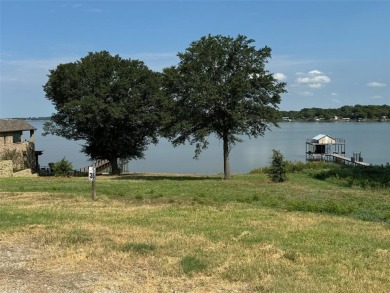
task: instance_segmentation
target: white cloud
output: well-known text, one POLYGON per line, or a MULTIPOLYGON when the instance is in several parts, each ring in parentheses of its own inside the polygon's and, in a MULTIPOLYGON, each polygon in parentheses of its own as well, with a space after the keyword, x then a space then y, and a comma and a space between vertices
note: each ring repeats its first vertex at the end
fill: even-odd
POLYGON ((326 84, 331 82, 331 80, 328 76, 324 75, 321 71, 317 70, 312 70, 306 73, 299 72, 297 73, 298 77, 295 82, 300 85, 306 86, 310 88, 320 88, 324 86, 326 84))
POLYGON ((333 93, 332 91, 331 96, 338 96, 338 93, 334 92, 333 93))
POLYGON ((388 86, 384 83, 378 82, 371 82, 367 83, 367 86, 370 87, 384 87, 388 86))
POLYGON ((273 77, 279 81, 283 81, 286 80, 287 76, 285 74, 281 73, 276 73, 272 75, 274 76, 273 77))
POLYGON ((320 83, 310 83, 309 82, 308 87, 313 88, 318 88, 322 87, 322 84, 320 83))
POLYGON ((309 71, 308 74, 313 75, 318 75, 322 74, 322 72, 318 70, 311 70, 313 71, 309 71))

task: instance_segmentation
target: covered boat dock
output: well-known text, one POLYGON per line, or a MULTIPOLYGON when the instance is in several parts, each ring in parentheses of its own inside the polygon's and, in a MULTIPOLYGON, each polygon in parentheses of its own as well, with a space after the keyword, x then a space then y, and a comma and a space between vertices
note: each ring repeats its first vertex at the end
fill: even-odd
POLYGON ((319 134, 311 139, 306 139, 306 161, 314 161, 319 160, 333 162, 342 163, 352 165, 366 166, 370 166, 371 164, 364 162, 362 156, 361 158, 361 153, 353 153, 353 157, 347 157, 345 154, 345 139, 339 138, 334 138, 330 136, 323 134, 319 134))

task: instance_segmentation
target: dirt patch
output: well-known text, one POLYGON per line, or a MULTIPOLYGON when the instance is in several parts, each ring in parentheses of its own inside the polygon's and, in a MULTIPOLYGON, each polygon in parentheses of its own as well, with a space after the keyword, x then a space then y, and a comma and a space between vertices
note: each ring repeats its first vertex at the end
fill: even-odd
POLYGON ((63 252, 56 252, 56 247, 49 247, 30 241, 22 240, 12 236, 11 241, 0 240, 0 292, 7 293, 30 292, 95 292, 99 293, 108 292, 229 292, 254 292, 248 285, 241 283, 231 283, 202 275, 189 277, 164 275, 164 269, 158 266, 159 261, 140 257, 126 260, 117 255, 116 261, 114 256, 99 256, 100 263, 96 263, 96 259, 88 259, 82 251, 76 251, 72 254, 63 254, 63 252))
POLYGON ((49 254, 42 250, 34 248, 27 243, 0 242, 0 292, 6 293, 25 292, 79 292, 91 286, 97 279, 96 275, 86 275, 80 272, 68 271, 64 268, 46 268, 48 270, 36 269, 35 266, 46 259, 53 257, 53 255, 49 254))

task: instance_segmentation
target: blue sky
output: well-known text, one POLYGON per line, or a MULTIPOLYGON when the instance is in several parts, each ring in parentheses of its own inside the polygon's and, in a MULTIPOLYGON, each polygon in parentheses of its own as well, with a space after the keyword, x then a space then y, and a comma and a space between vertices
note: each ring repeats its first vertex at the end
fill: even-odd
POLYGON ((0 118, 44 116, 50 116, 55 110, 46 97, 41 87, 47 82, 47 74, 59 64, 78 60, 91 52, 107 50, 124 58, 139 59, 152 69, 160 71, 165 67, 177 64, 176 52, 182 52, 194 41, 207 34, 236 36, 241 34, 253 39, 257 48, 268 46, 272 48, 272 57, 266 67, 275 77, 286 82, 288 93, 283 95, 280 110, 297 110, 307 107, 336 108, 346 105, 390 105, 390 0, 374 1, 345 0, 323 1, 319 0, 305 1, 237 1, 125 1, 66 1, 0 0, 0 118))

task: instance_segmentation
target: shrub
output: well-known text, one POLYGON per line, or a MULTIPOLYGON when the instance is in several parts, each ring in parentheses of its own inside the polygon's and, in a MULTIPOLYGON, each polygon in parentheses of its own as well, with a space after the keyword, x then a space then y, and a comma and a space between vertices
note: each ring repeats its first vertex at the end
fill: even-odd
POLYGON ((307 168, 306 164, 303 162, 297 161, 299 162, 286 162, 286 171, 289 173, 294 173, 303 171, 306 167, 307 168))
POLYGON ((60 176, 69 175, 72 171, 73 170, 72 163, 66 160, 65 157, 59 161, 54 163, 52 166, 53 171, 55 176, 60 176))
POLYGON ((390 167, 374 166, 365 167, 351 166, 345 166, 333 165, 329 164, 330 168, 326 169, 310 174, 313 178, 330 182, 343 186, 351 187, 358 186, 364 189, 382 189, 390 187, 390 167))
POLYGON ((283 155, 280 151, 273 149, 273 153, 272 158, 271 165, 268 171, 269 176, 273 182, 282 182, 286 180, 287 165, 287 161, 284 160, 284 156, 283 155))

